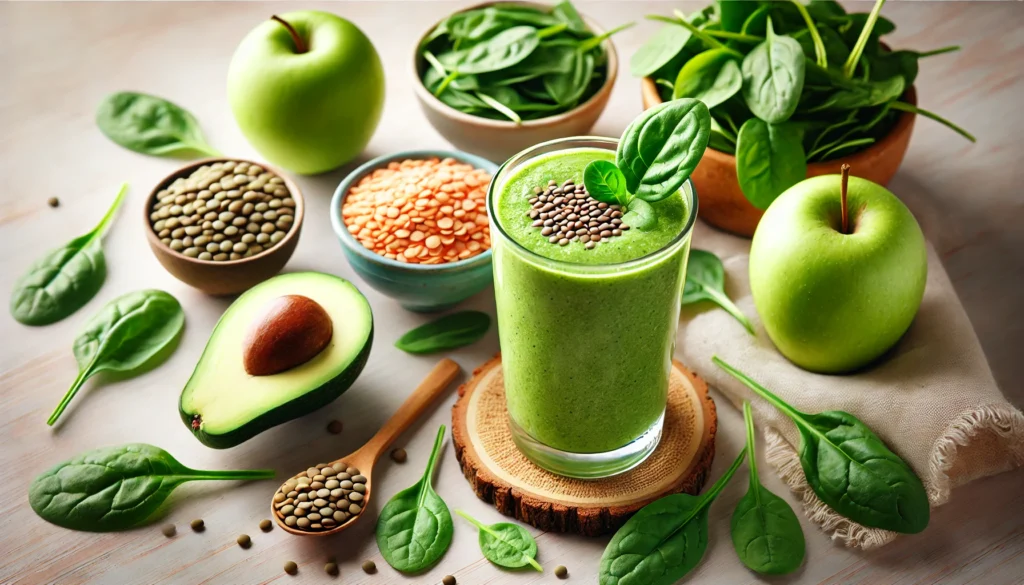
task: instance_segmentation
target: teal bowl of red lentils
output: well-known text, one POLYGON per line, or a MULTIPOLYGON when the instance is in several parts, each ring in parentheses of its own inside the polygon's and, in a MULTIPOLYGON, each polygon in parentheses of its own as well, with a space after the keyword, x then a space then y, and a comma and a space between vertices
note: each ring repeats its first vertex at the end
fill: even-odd
POLYGON ((486 209, 486 191, 497 165, 480 157, 459 151, 417 150, 400 152, 376 158, 357 168, 340 183, 331 201, 332 226, 354 271, 375 290, 394 299, 407 309, 420 313, 445 310, 482 291, 492 282, 490 227, 486 209))

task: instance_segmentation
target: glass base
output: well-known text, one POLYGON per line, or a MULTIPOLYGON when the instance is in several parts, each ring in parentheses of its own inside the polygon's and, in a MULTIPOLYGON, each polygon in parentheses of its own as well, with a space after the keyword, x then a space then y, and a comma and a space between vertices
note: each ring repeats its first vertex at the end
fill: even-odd
POLYGON ((660 443, 664 420, 664 411, 650 428, 631 443, 611 451, 600 453, 576 453, 559 450, 543 444, 528 434, 509 416, 509 423, 512 437, 517 447, 526 457, 539 466, 555 474, 581 479, 600 479, 620 474, 634 468, 647 459, 660 443))

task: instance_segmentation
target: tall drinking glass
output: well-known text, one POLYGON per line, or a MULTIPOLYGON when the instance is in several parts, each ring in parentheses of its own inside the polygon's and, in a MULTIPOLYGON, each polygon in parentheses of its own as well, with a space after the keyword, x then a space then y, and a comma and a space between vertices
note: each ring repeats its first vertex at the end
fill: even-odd
POLYGON ((593 478, 615 475, 636 466, 651 454, 660 441, 691 232, 697 212, 697 198, 689 180, 678 193, 653 205, 658 224, 648 230, 628 229, 589 248, 581 240, 552 242, 537 224, 535 192, 555 181, 560 187, 567 179, 582 186, 584 167, 595 158, 614 161, 617 139, 578 137, 542 143, 511 158, 499 169, 489 188, 487 203, 491 220, 496 300, 504 382, 513 438, 522 453, 543 468, 570 477, 593 478))

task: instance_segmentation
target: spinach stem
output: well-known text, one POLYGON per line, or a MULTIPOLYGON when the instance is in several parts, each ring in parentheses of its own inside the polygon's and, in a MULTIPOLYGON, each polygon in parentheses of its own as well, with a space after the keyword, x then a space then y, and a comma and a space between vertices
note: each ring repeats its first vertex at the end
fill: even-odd
POLYGON ((815 50, 817 64, 824 69, 828 66, 826 50, 820 35, 812 18, 806 8, 800 0, 791 0, 803 18, 807 26, 808 31, 811 36, 813 45, 815 50))
POLYGON ((99 352, 93 357, 93 361, 81 370, 64 396, 58 405, 47 420, 47 425, 51 426, 55 423, 84 383, 92 375, 91 371, 99 352))
POLYGON ((962 48, 958 45, 949 46, 937 49, 918 53, 918 57, 921 58, 927 57, 958 51, 962 48))
POLYGON ((713 297, 718 304, 731 315, 742 324, 749 334, 754 335, 755 333, 752 324, 737 306, 727 296, 708 286, 705 286, 705 293, 713 297))
MULTIPOLYGON (((489 526, 485 525, 474 518, 464 511, 456 508, 455 513, 468 521, 481 531, 485 532, 494 538, 504 543, 511 548, 518 550, 518 548, 511 545, 499 534, 493 531, 489 526)), ((521 556, 534 568, 542 573, 544 568, 531 557, 520 551, 521 556)))
POLYGON ((274 469, 251 470, 232 470, 220 471, 200 470, 188 469, 191 473, 190 478, 198 480, 246 480, 269 479, 274 477, 276 473, 274 469))
POLYGON ((756 458, 755 439, 755 430, 754 426, 751 406, 749 401, 744 401, 743 405, 743 409, 746 431, 746 438, 747 454, 749 458, 748 464, 751 489, 755 491, 758 486, 758 475, 756 458))
POLYGON ((758 43, 763 41, 764 37, 726 31, 714 30, 704 30, 703 32, 709 36, 716 38, 721 38, 731 40, 736 40, 741 42, 758 43))
POLYGON ((541 39, 556 35, 567 29, 568 25, 565 23, 559 23, 561 24, 554 25, 541 29, 536 32, 537 37, 541 39))
MULTIPOLYGON (((435 467, 445 434, 446 429, 445 425, 441 425, 438 432, 433 448, 428 461, 428 464, 421 481, 425 482, 427 486, 431 485, 435 467)), ((421 490, 421 500, 426 491, 427 490, 421 490)))
POLYGON ((705 507, 713 501, 729 482, 746 457, 748 448, 744 447, 740 452, 730 467, 716 483, 712 487, 709 491, 704 494, 700 504, 697 508, 699 510, 705 507))
POLYGON ((598 36, 591 37, 583 42, 579 45, 579 51, 585 53, 599 46, 604 41, 617 33, 632 27, 637 23, 633 22, 629 22, 612 29, 598 36))
POLYGON ((844 76, 849 79, 853 74, 869 39, 872 31, 876 23, 882 7, 885 3, 885 0, 876 0, 876 3, 866 19, 864 26, 843 68, 844 76))
POLYGON ((94 237, 102 237, 106 229, 109 225, 123 201, 128 190, 129 186, 127 182, 123 182, 113 203, 99 223, 93 230, 94 237))
POLYGON ((964 129, 950 121, 934 113, 905 102, 899 101, 890 102, 890 108, 898 110, 918 114, 939 122, 947 126, 972 142, 976 142, 976 138, 970 133, 964 129))
POLYGON ((645 18, 684 27, 700 40, 711 47, 718 49, 723 49, 738 59, 742 59, 744 55, 734 49, 728 47, 706 33, 685 20, 685 16, 676 9, 675 13, 677 17, 675 19, 658 15, 647 15, 645 18))
POLYGON ((520 124, 522 121, 521 117, 513 110, 500 102, 491 96, 485 93, 477 91, 475 95, 489 106, 507 117, 516 124, 520 124))
POLYGON ((712 358, 712 362, 740 381, 756 394, 780 410, 795 421, 799 421, 803 424, 805 415, 788 404, 764 387, 720 358, 716 354, 712 358))

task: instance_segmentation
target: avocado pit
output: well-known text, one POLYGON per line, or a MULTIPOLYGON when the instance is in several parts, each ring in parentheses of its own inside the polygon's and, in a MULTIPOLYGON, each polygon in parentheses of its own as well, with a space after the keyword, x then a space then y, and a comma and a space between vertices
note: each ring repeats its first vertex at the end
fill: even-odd
POLYGON ((266 376, 276 374, 306 363, 326 348, 333 337, 333 323, 327 311, 319 304, 308 297, 300 295, 285 295, 274 299, 265 306, 262 316, 251 325, 243 343, 243 363, 246 373, 253 376, 266 376))

